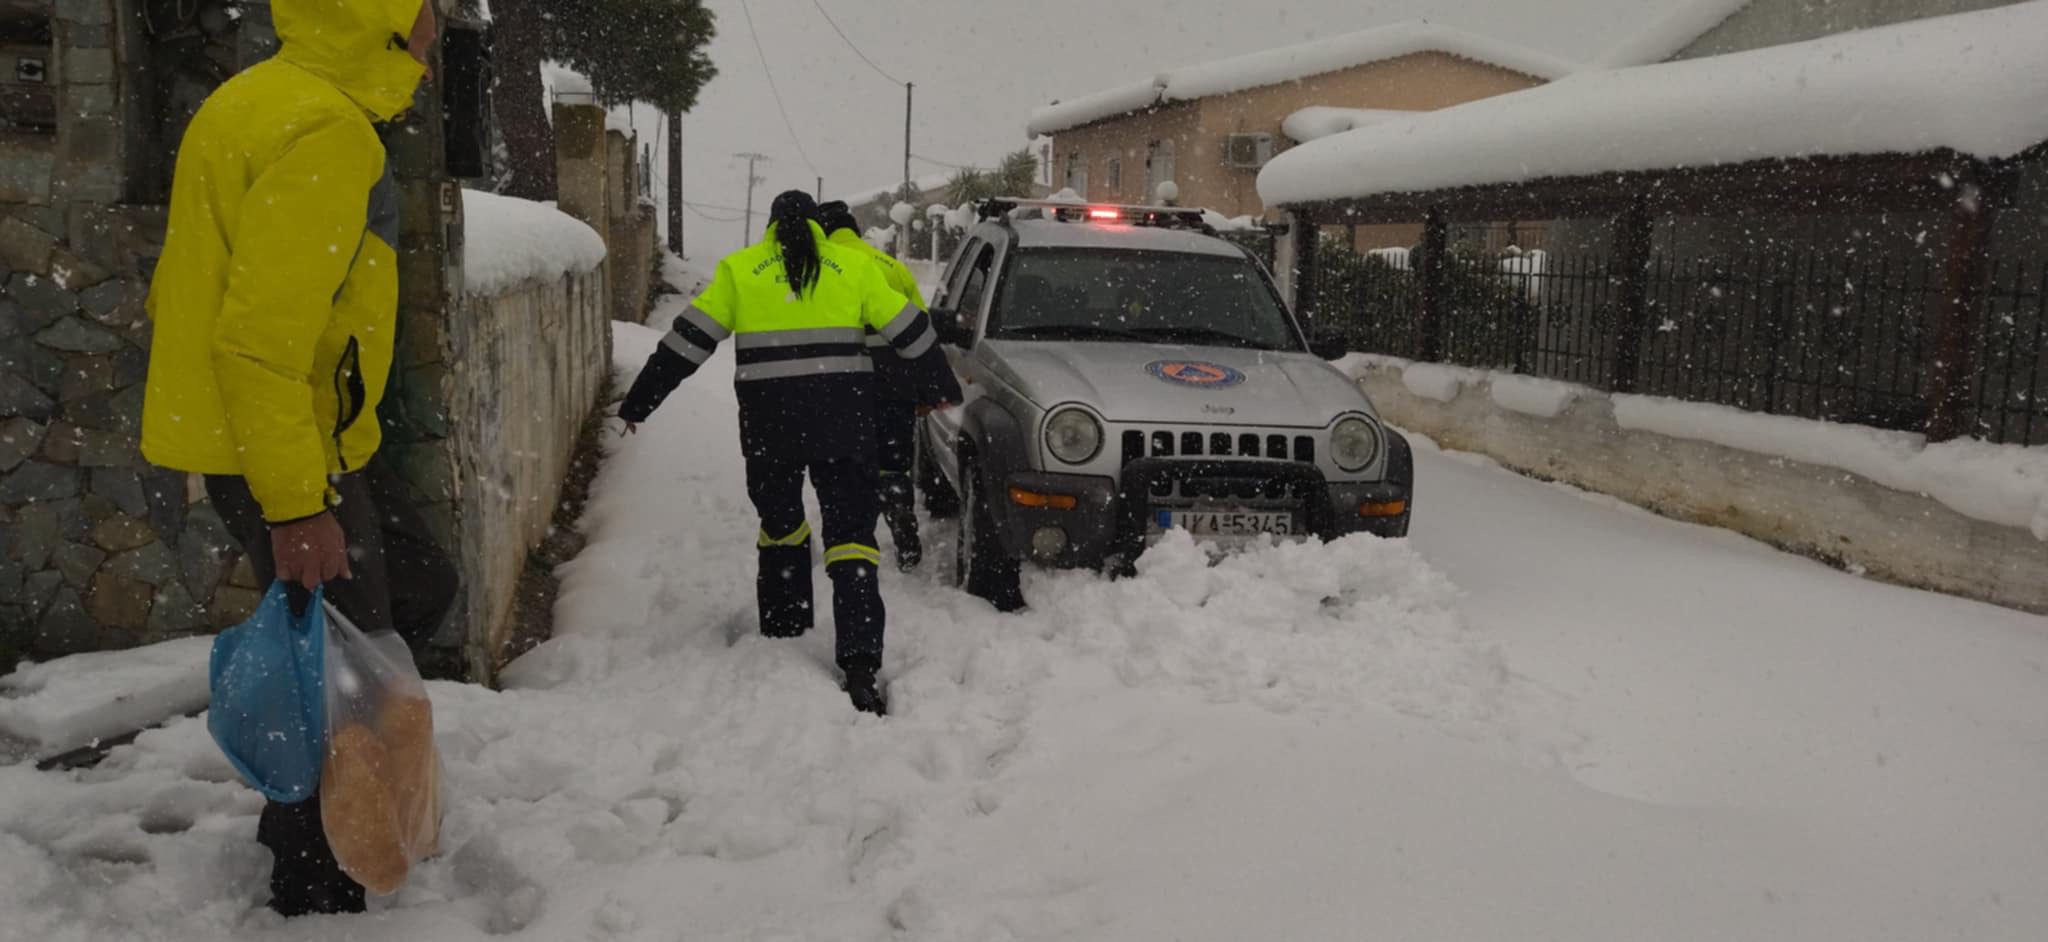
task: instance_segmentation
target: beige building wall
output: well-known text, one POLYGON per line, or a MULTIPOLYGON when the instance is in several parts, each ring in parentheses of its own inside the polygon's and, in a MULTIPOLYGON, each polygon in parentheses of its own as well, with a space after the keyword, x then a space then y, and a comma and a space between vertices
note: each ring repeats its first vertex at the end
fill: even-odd
MULTIPOLYGON (((1185 102, 1065 131, 1054 136, 1052 189, 1056 191, 1068 185, 1077 153, 1086 172, 1086 187, 1080 191, 1084 198, 1100 202, 1145 203, 1152 201, 1146 186, 1148 149, 1154 141, 1173 141, 1178 169, 1189 165, 1181 155, 1190 152, 1200 139, 1198 102, 1185 102)), ((1187 187, 1185 170, 1180 171, 1183 205, 1198 205, 1187 187)))
POLYGON ((1542 79, 1439 52, 1424 52, 1366 64, 1303 79, 1187 102, 1099 122, 1053 135, 1054 189, 1064 185, 1073 155, 1078 149, 1087 168, 1087 198, 1099 201, 1148 202, 1146 158, 1154 141, 1173 141, 1174 175, 1184 205, 1206 207, 1231 216, 1265 214, 1256 191, 1257 170, 1228 167, 1224 150, 1229 134, 1264 132, 1274 136, 1275 154, 1291 145, 1280 129, 1287 116, 1305 107, 1322 106, 1369 109, 1432 110, 1541 85, 1542 79), (1120 180, 1112 186, 1110 160, 1119 160, 1120 180))

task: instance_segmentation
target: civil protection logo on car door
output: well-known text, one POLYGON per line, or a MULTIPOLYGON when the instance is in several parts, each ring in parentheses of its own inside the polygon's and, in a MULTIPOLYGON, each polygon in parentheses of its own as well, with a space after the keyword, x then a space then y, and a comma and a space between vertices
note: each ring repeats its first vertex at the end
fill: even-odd
POLYGON ((1245 375, 1236 369, 1219 364, 1197 361, 1162 360, 1149 363, 1146 368, 1150 374, 1164 381, 1180 385, 1201 388, 1223 388, 1237 385, 1245 381, 1245 375))

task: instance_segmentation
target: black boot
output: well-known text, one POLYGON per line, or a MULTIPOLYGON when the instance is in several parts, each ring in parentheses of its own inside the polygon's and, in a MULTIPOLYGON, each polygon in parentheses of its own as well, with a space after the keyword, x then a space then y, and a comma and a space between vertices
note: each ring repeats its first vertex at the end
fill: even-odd
POLYGON ((895 547, 896 562, 900 571, 911 572, 922 562, 922 548, 918 525, 914 512, 910 507, 891 508, 884 516, 895 547))
POLYGON ((856 710, 880 716, 887 716, 887 699, 878 684, 875 668, 865 666, 855 666, 847 669, 842 689, 846 692, 852 705, 856 710))
POLYGON ((274 863, 270 881, 272 896, 267 906, 287 918, 313 914, 362 913, 366 907, 364 888, 350 879, 340 867, 325 838, 318 795, 296 804, 268 803, 259 819, 258 840, 273 852, 274 863))

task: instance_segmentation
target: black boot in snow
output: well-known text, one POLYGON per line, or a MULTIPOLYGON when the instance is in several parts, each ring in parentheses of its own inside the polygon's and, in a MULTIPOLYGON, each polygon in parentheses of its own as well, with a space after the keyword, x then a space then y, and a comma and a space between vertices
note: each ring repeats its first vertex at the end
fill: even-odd
POLYGON ((880 716, 887 716, 887 701, 877 682, 875 671, 856 669, 847 673, 842 689, 848 694, 850 702, 856 710, 880 716))
POLYGON ((910 572, 917 568, 922 558, 922 549, 917 520, 913 511, 907 507, 885 514, 885 521, 890 531, 895 548, 896 561, 900 572, 910 572))

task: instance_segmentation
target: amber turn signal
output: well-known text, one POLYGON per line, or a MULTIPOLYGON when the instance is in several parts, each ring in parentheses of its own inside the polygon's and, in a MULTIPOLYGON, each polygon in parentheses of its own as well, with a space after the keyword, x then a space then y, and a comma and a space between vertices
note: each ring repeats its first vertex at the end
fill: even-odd
POLYGON ((1012 486, 1009 490, 1011 500, 1019 506, 1033 508, 1046 508, 1060 510, 1073 510, 1077 505, 1077 499, 1071 495, 1043 494, 1012 486))

